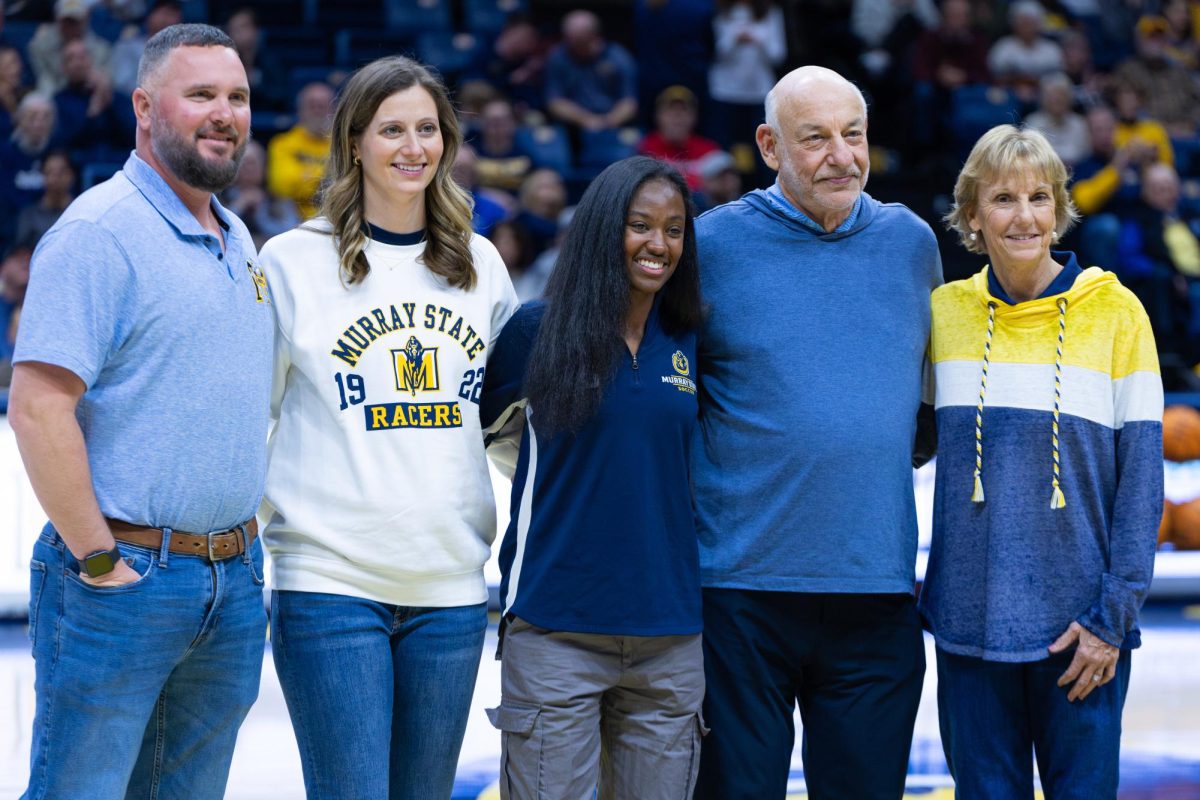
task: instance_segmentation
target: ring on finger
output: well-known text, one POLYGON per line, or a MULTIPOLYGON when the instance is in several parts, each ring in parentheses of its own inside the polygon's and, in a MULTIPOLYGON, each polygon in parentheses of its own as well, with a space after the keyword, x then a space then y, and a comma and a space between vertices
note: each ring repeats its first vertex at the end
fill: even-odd
POLYGON ((1091 678, 1092 682, 1098 682, 1101 680, 1101 676, 1098 674, 1093 674, 1091 678))

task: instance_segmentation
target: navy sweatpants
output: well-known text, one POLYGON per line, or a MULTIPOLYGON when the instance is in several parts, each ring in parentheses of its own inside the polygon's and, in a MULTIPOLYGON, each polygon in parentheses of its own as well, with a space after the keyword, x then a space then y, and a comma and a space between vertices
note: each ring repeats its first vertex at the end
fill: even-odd
POLYGON ((921 625, 912 595, 790 593, 706 588, 703 592, 705 670, 707 686, 704 714, 711 731, 703 742, 696 798, 703 800, 768 800, 784 798, 795 736, 792 711, 798 702, 804 727, 803 756, 808 795, 813 800, 897 800, 903 794, 913 730, 926 666, 921 625))

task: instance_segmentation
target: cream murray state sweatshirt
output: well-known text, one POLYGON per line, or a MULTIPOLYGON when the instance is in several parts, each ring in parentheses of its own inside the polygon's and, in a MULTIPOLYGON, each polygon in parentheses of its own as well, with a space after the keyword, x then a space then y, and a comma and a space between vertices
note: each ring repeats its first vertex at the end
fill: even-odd
POLYGON ((341 281, 331 236, 309 227, 326 224, 319 220, 269 240, 260 255, 276 313, 275 374, 271 413, 278 421, 270 437, 263 537, 273 559, 275 588, 356 596, 399 605, 446 607, 482 603, 487 595, 482 572, 495 531, 494 502, 479 421, 479 396, 491 347, 518 303, 504 264, 490 241, 474 235, 470 244, 478 279, 471 292, 450 287, 416 260, 425 245, 390 245, 371 239, 365 251, 372 270, 363 282, 348 287, 341 281))

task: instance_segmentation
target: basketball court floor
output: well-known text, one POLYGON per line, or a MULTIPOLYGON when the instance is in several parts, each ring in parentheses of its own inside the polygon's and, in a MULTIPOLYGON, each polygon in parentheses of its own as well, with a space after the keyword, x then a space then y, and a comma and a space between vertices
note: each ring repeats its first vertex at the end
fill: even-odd
MULTIPOLYGON (((1120 800, 1200 800, 1200 552, 1161 554, 1157 562, 1152 598, 1142 614, 1143 646, 1134 656, 1122 736, 1120 800)), ((34 703, 34 671, 23 613, 27 602, 28 554, 44 516, 25 480, 13 442, 0 415, 0 596, 0 646, 0 798, 17 798, 26 785, 34 703)), ((303 800, 304 792, 297 748, 269 649, 264 654, 261 695, 241 729, 226 796, 232 800, 303 800)), ((454 800, 498 800, 499 734, 490 726, 484 710, 500 702, 500 663, 494 660, 496 627, 493 619, 480 663, 474 700, 460 759, 454 800)), ((927 670, 911 755, 906 800, 952 800, 953 794, 938 735, 934 659, 931 640, 926 636, 927 670)), ((1167 492, 1178 503, 1200 494, 1200 461, 1167 466, 1167 492)), ((927 466, 914 477, 923 545, 928 542, 933 470, 927 466)), ((800 751, 800 721, 797 714, 797 740, 792 759, 788 800, 806 799, 800 751)), ((502 526, 507 512, 507 490, 499 478, 496 487, 502 526)), ((500 581, 494 557, 484 570, 490 587, 500 581)), ((918 561, 918 574, 923 574, 923 558, 918 561)))
MULTIPOLYGON (((1121 800, 1195 800, 1200 798, 1200 606, 1153 604, 1144 616, 1144 647, 1134 655, 1131 684, 1124 719, 1121 800)), ((241 729, 226 796, 232 800, 303 800, 304 794, 297 748, 269 651, 265 654, 261 696, 241 729)), ((0 624, 0 798, 18 798, 26 782, 33 709, 33 666, 24 624, 0 624)), ((492 659, 495 647, 495 625, 493 621, 481 663, 468 730, 460 758, 454 800, 495 800, 500 738, 488 722, 483 709, 499 702, 499 663, 492 659)), ((906 799, 949 800, 954 797, 938 737, 936 710, 936 682, 931 645, 927 639, 928 670, 914 738, 906 799)), ((798 737, 792 761, 789 800, 805 798, 798 737)))

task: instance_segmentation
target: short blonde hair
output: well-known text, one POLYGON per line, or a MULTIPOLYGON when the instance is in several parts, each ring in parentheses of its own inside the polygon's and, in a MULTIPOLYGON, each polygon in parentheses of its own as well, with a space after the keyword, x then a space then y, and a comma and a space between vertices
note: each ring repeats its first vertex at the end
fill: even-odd
POLYGON ((971 237, 970 219, 975 215, 978 205, 978 192, 981 184, 995 182, 997 178, 1022 170, 1031 171, 1051 184, 1055 205, 1055 232, 1060 240, 1080 217, 1066 187, 1069 176, 1067 168, 1043 134, 1035 130, 1006 124, 992 128, 976 142, 958 176, 954 190, 954 205, 943 219, 949 229, 959 234, 961 244, 972 253, 987 254, 982 236, 971 237))

